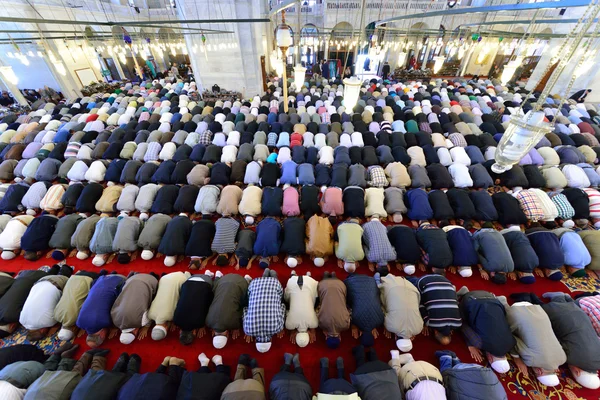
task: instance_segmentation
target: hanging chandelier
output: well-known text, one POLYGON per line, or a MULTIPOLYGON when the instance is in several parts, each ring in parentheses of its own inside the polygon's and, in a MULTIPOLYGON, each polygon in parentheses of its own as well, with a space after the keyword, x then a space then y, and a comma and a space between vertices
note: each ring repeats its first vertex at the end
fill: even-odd
MULTIPOLYGON (((600 11, 600 4, 599 0, 594 0, 589 5, 561 46, 557 56, 551 60, 542 76, 546 76, 552 67, 557 64, 541 94, 536 100, 531 110, 525 115, 521 105, 516 114, 510 119, 509 124, 496 149, 495 156, 495 162, 492 167, 492 172, 501 173, 511 169, 513 165, 517 163, 538 143, 541 138, 552 130, 556 118, 553 119, 553 123, 548 123, 545 119, 545 113, 541 110, 551 92, 568 65, 573 61, 573 57, 576 53, 583 38, 594 22, 596 17, 600 11)), ((568 84, 564 91, 557 109, 560 110, 565 101, 576 78, 576 74, 572 73, 568 84)), ((533 90, 526 96, 525 101, 529 101, 532 95, 533 90)), ((578 64, 580 65, 585 58, 581 57, 578 64)), ((596 28, 600 27, 600 23, 596 28)))

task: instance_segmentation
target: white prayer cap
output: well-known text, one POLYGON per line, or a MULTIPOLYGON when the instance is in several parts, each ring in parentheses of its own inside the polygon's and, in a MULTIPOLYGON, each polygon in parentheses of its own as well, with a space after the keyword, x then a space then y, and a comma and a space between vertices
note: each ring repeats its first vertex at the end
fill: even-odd
POLYGON ((88 258, 89 256, 86 252, 82 251, 78 251, 76 255, 76 258, 80 260, 84 260, 88 258))
POLYGON ((248 216, 245 217, 245 223, 249 225, 253 224, 254 223, 254 219, 253 217, 248 215, 248 216))
POLYGON ((120 342, 123 344, 130 344, 135 340, 135 336, 131 333, 127 332, 122 332, 120 336, 120 342))
POLYGON ((405 352, 407 352, 411 350, 413 346, 412 345, 412 341, 409 339, 399 339, 396 341, 396 345, 400 351, 405 352))
POLYGON ((505 373, 509 371, 510 370, 510 366, 507 360, 505 358, 503 359, 498 359, 495 361, 491 363, 491 367, 497 372, 500 373, 505 373))
POLYGON ((298 263, 297 259, 292 257, 288 257, 287 261, 287 265, 291 268, 295 268, 298 264, 298 263))
POLYGON ((578 376, 574 375, 577 382, 585 388, 594 390, 600 388, 600 379, 596 373, 587 372, 582 370, 578 376))
POLYGON ((407 275, 411 275, 415 273, 416 271, 415 265, 409 264, 405 266, 404 266, 403 270, 407 275))
POLYGON ((269 351, 271 347, 272 343, 270 342, 266 342, 268 343, 256 343, 256 347, 257 351, 261 353, 265 353, 269 351))
POLYGON ((539 376, 537 377, 538 381, 546 386, 551 387, 557 386, 560 383, 557 375, 555 374, 551 374, 549 375, 545 375, 539 376))
POLYGON ((168 267, 172 267, 176 262, 176 257, 174 256, 166 256, 164 261, 164 265, 168 267))
POLYGON ((63 328, 62 327, 58 333, 58 338, 63 341, 67 341, 72 339, 74 336, 74 332, 68 329, 63 328))
POLYGON ((318 267, 322 267, 324 264, 324 259, 320 257, 318 257, 314 259, 314 265, 318 267))
POLYGON ((299 347, 305 347, 309 344, 310 340, 309 334, 306 332, 298 332, 296 335, 296 342, 299 347))
POLYGON ((344 269, 347 273, 351 273, 355 272, 356 268, 356 266, 354 262, 345 262, 344 265, 344 269))
POLYGON ((160 325, 155 325, 152 330, 151 335, 152 339, 155 340, 160 340, 164 339, 167 335, 167 331, 166 328, 160 325))
POLYGON ((472 275, 472 270, 470 266, 461 266, 463 267, 459 267, 459 274, 462 275, 460 276, 465 278, 473 276, 472 275))
POLYGON ((227 343, 228 339, 227 336, 223 335, 217 335, 213 337, 213 345, 216 349, 220 349, 224 348, 227 343))
POLYGON ((103 266, 105 263, 105 259, 100 255, 95 255, 92 261, 92 264, 98 267, 103 266))
POLYGON ((153 253, 151 250, 143 250, 141 253, 141 258, 144 260, 148 260, 152 259, 154 254, 153 253))

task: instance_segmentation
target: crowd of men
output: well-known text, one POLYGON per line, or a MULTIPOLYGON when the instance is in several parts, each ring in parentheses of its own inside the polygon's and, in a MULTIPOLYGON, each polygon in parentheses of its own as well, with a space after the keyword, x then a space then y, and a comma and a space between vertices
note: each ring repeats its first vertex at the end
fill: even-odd
MULTIPOLYGON (((57 104, 47 103, 25 115, 8 115, 0 123, 0 246, 2 259, 38 260, 48 254, 60 264, 47 268, 0 275, 0 332, 6 336, 22 324, 32 341, 45 337, 53 326, 60 325, 59 339, 71 340, 80 329, 87 332, 88 357, 61 369, 61 356, 34 360, 43 382, 68 371, 72 383, 104 371, 101 347, 113 326, 120 331, 120 343, 129 344, 150 330, 153 340, 165 339, 172 325, 180 329, 180 343, 187 345, 206 330, 212 330, 214 347, 220 349, 243 333, 254 339, 258 352, 269 352, 273 337, 288 329, 299 347, 310 345, 318 328, 326 334, 328 347, 339 347, 342 332, 349 330, 368 349, 382 329, 394 337, 399 351, 410 352, 413 338, 429 328, 439 344, 448 345, 453 331, 462 330, 475 361, 487 360, 496 372, 508 372, 507 353, 525 374, 529 366, 543 385, 558 386, 557 367, 567 363, 576 381, 586 388, 599 388, 598 295, 593 292, 573 299, 561 293, 546 293, 547 303, 528 293, 513 294, 513 304, 489 292, 458 290, 443 275, 457 271, 463 279, 471 276, 474 268, 497 285, 514 278, 531 285, 537 277, 558 281, 566 275, 581 277, 600 269, 599 115, 591 104, 548 100, 543 109, 554 128, 519 163, 502 175, 491 171, 496 148, 513 113, 530 110, 536 98, 518 87, 508 89, 488 81, 366 82, 357 105, 351 110, 344 108, 343 87, 316 79, 292 94, 285 114, 281 88, 273 84, 265 94, 243 102, 196 102, 194 82, 154 82, 57 104), (91 258, 94 267, 160 256, 168 268, 187 257, 191 272, 121 275, 93 269, 75 271, 64 263, 71 257, 91 258), (293 273, 284 288, 272 267, 280 257, 290 269, 309 262, 320 268, 331 258, 350 275, 344 281, 327 271, 321 281, 293 273), (226 269, 250 268, 255 261, 265 272, 255 280, 226 269), (389 273, 394 263, 404 275, 389 273), (428 274, 414 278, 418 268, 428 274)), ((429 393, 460 391, 470 382, 484 399, 507 396, 490 368, 461 363, 452 352, 440 352, 441 373, 432 365, 393 353, 391 366, 377 360, 373 350, 355 349, 359 367, 349 383, 338 377, 342 393, 368 398, 393 398, 402 389, 418 400, 429 393)), ((180 393, 189 374, 206 379, 208 370, 188 374, 178 358, 167 358, 156 374, 138 374, 139 359, 129 355, 115 367, 120 377, 113 392, 130 399, 154 385, 180 393)), ((264 398, 265 384, 256 362, 243 355, 232 384, 220 358, 215 361, 219 375, 216 398, 264 398), (246 367, 251 367, 253 379, 245 379, 246 367)), ((286 355, 280 376, 270 384, 271 398, 311 398, 297 357, 286 355)), ((5 379, 22 394, 25 388, 5 379)), ((199 357, 203 369, 208 358, 199 357)))

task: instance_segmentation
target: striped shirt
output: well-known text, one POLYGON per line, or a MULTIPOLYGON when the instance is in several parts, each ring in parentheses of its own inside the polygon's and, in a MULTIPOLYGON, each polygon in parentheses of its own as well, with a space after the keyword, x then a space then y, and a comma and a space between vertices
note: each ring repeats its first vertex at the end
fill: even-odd
POLYGON ((462 324, 455 288, 448 279, 440 275, 426 275, 420 278, 409 279, 419 290, 421 294, 421 312, 426 326, 438 330, 444 335, 449 335, 452 330, 460 328, 462 324))
POLYGON ((57 184, 50 187, 40 202, 40 208, 47 211, 50 210, 58 210, 64 208, 61 200, 65 192, 65 186, 61 184, 57 184))
POLYGON ((217 220, 215 224, 216 230, 214 238, 211 246, 211 250, 219 254, 233 253, 237 247, 235 242, 239 226, 239 222, 233 218, 223 217, 217 220))
POLYGON ((581 308, 588 316, 597 334, 600 338, 600 295, 595 296, 589 296, 583 297, 579 299, 578 303, 581 308))
POLYGON ((589 199, 589 203, 590 217, 593 218, 600 218, 600 193, 598 190, 590 188, 583 188, 582 190, 585 192, 589 199))

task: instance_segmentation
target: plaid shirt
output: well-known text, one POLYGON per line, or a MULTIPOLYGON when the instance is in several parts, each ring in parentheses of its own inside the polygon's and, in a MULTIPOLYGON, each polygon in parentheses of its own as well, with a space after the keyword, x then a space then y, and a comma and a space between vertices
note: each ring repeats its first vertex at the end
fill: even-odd
POLYGON ((377 187, 381 188, 386 187, 390 184, 389 183, 386 176, 385 171, 380 165, 375 165, 368 167, 368 179, 367 184, 372 187, 377 187))
POLYGON ((468 346, 472 346, 478 349, 482 349, 483 345, 483 343, 481 337, 471 328, 467 325, 463 324, 461 329, 463 334, 465 338, 465 340, 468 346))
POLYGON ((278 136, 277 133, 273 132, 270 132, 267 137, 267 146, 272 146, 270 147, 276 146, 278 140, 278 136))
POLYGON ((396 259, 396 252, 389 240, 387 234, 387 229, 379 220, 373 220, 363 225, 363 238, 365 249, 365 253, 369 262, 372 262, 385 264, 396 259))
POLYGON ((564 194, 556 192, 550 192, 549 195, 551 199, 556 206, 558 211, 558 216, 562 219, 571 219, 576 214, 574 209, 564 194))
POLYGON ((583 311, 587 314, 590 319, 593 326, 598 336, 600 337, 600 294, 595 296, 589 296, 583 297, 579 299, 579 305, 583 311))
POLYGON ((454 146, 459 147, 467 147, 467 143, 465 138, 462 134, 458 133, 453 133, 448 136, 448 139, 452 142, 454 146))
POLYGON ((283 330, 284 326, 286 307, 282 300, 283 298, 283 289, 278 279, 271 277, 261 277, 253 279, 248 288, 248 306, 244 311, 243 323, 244 333, 255 338, 257 342, 263 343, 271 341, 271 337, 283 330))
POLYGON ((198 143, 207 146, 211 144, 212 144, 213 134, 210 130, 206 130, 199 135, 199 138, 198 143))
POLYGON ((530 220, 536 222, 544 218, 544 211, 539 202, 536 195, 527 190, 522 190, 514 195, 519 202, 520 206, 529 221, 530 220))
POLYGON ((155 161, 159 160, 158 159, 159 154, 161 150, 161 146, 159 142, 149 142, 148 145, 146 152, 144 154, 144 162, 155 161))

